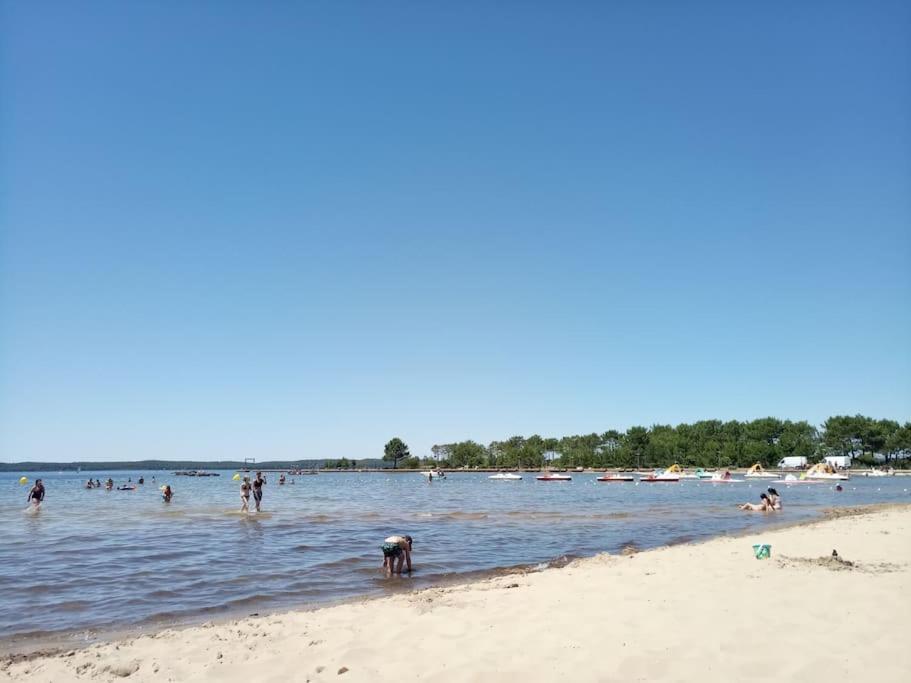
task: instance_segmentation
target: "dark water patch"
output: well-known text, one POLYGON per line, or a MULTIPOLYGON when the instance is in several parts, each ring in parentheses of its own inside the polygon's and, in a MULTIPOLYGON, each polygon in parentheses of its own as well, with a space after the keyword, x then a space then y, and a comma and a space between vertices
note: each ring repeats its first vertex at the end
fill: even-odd
POLYGON ((684 535, 676 536, 669 539, 666 544, 669 546, 686 544, 695 541, 696 537, 692 535, 686 534, 684 535))

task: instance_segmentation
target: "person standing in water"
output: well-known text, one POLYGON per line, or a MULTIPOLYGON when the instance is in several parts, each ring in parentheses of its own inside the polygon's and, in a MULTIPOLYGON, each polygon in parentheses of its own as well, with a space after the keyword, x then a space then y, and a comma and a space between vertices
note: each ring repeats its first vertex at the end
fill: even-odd
POLYGON ((114 485, 113 479, 109 478, 106 483, 106 490, 110 491, 111 490, 113 489, 114 485))
POLYGON ((241 512, 248 512, 249 510, 248 506, 251 489, 250 481, 248 476, 245 476, 240 487, 240 494, 242 501, 242 505, 241 512))
POLYGON ((412 569, 411 553, 413 544, 412 536, 407 535, 395 535, 387 537, 381 547, 384 556, 383 567, 387 573, 402 574, 403 563, 407 563, 407 572, 411 573, 412 569))
POLYGON ((262 472, 257 472, 256 479, 254 480, 252 485, 253 489, 253 494, 255 505, 256 512, 261 512, 261 504, 263 492, 262 488, 266 481, 262 476, 262 472))
POLYGON ((173 494, 170 485, 165 485, 165 486, 162 492, 162 497, 165 503, 169 503, 171 500, 173 494))
POLYGON ((34 485, 30 491, 27 500, 35 509, 39 508, 45 497, 45 490, 42 479, 37 479, 34 485))

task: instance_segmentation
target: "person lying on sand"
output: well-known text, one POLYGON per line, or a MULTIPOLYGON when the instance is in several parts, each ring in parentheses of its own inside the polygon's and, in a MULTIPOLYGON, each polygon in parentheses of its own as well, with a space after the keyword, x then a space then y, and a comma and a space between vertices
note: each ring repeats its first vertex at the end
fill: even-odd
POLYGON ((747 511, 768 511, 772 509, 770 505, 768 496, 764 492, 760 496, 762 503, 759 504, 745 503, 739 506, 739 509, 747 511))
POLYGON ((403 563, 407 562, 407 571, 410 573, 412 569, 411 555, 413 540, 411 536, 394 535, 385 539, 381 547, 384 555, 383 568, 389 573, 402 574, 403 563))

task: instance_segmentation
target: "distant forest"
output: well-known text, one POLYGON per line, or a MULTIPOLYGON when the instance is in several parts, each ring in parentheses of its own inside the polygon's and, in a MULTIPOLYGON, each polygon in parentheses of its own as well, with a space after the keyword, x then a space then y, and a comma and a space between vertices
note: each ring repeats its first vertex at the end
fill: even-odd
POLYGON ((911 423, 856 416, 831 416, 819 429, 805 421, 796 422, 769 417, 743 422, 737 421, 705 420, 690 424, 635 426, 622 432, 617 430, 555 438, 517 436, 483 445, 470 440, 432 446, 432 457, 412 457, 402 441, 402 458, 391 461, 378 452, 378 457, 361 459, 326 459, 263 461, 252 464, 239 461, 178 461, 156 460, 112 462, 24 463, 0 463, 0 471, 110 470, 115 469, 143 470, 240 469, 245 467, 267 469, 417 468, 432 465, 454 468, 469 467, 505 468, 554 466, 558 467, 635 468, 665 467, 674 463, 689 467, 745 467, 759 461, 764 467, 775 467, 783 457, 804 455, 811 463, 829 455, 845 455, 862 464, 874 464, 874 453, 893 465, 911 465, 911 423))
MULTIPOLYGON (((819 430, 805 421, 796 422, 769 417, 743 422, 738 421, 704 420, 692 424, 635 426, 621 432, 616 430, 555 438, 517 436, 485 446, 471 441, 437 445, 432 448, 434 460, 448 467, 539 467, 548 463, 564 467, 595 467, 640 468, 665 467, 675 463, 691 467, 746 467, 758 462, 765 467, 774 467, 785 456, 805 456, 811 463, 829 455, 846 455, 861 463, 873 464, 875 454, 879 454, 888 462, 907 462, 911 454, 911 423, 900 424, 893 420, 879 420, 860 415, 830 417, 819 430)), ((406 467, 414 464, 412 458, 399 465, 406 467)))

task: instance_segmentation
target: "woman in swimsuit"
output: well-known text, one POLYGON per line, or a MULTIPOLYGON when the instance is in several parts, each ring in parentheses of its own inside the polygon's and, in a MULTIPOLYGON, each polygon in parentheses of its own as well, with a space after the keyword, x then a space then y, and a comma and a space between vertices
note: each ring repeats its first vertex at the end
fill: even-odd
POLYGON ((110 478, 109 478, 106 483, 106 490, 112 490, 114 486, 114 481, 110 478))
POLYGON ((261 504, 263 492, 262 487, 266 482, 261 472, 257 472, 257 475, 252 484, 252 491, 254 499, 256 511, 261 512, 261 504))
POLYGON ((28 496, 27 501, 33 505, 36 510, 40 506, 45 496, 45 489, 42 482, 42 479, 37 479, 28 496))
POLYGON ((169 503, 171 500, 173 494, 170 485, 166 485, 162 493, 162 495, 164 502, 169 503))
POLYGON ((781 496, 778 493, 776 489, 770 487, 767 490, 769 503, 771 510, 778 511, 782 510, 781 496))
POLYGON ((250 496, 251 488, 249 477, 245 476, 241 485, 240 490, 240 494, 242 501, 242 506, 241 511, 244 512, 249 511, 248 505, 250 496))
POLYGON ((411 554, 413 542, 412 537, 408 535, 402 536, 396 534, 385 539, 381 547, 384 555, 383 568, 388 573, 402 573, 403 563, 407 563, 407 570, 410 574, 412 570, 411 554), (397 558, 397 566, 394 565, 397 558))
POLYGON ((759 504, 745 503, 739 506, 739 509, 747 511, 769 511, 771 508, 767 494, 763 493, 759 496, 763 502, 759 504))

